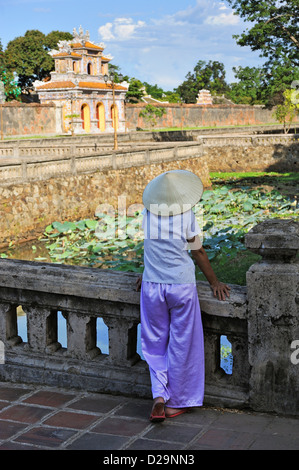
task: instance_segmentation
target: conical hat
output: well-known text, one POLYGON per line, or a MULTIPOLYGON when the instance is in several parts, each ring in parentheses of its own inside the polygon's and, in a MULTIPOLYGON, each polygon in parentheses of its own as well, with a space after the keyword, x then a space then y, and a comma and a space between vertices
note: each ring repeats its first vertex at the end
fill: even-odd
POLYGON ((200 178, 191 172, 184 170, 172 170, 164 173, 153 179, 146 187, 143 194, 143 205, 152 213, 164 216, 177 215, 191 209, 201 198, 203 191, 203 184, 200 178))

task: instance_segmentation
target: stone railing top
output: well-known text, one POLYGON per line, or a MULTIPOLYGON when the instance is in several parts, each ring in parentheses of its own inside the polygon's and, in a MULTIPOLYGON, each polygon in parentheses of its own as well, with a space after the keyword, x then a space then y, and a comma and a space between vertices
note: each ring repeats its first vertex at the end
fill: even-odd
MULTIPOLYGON (((18 260, 0 259, 0 288, 7 288, 77 297, 82 298, 115 302, 119 302, 124 304, 139 305, 141 293, 136 291, 136 280, 140 274, 93 268, 46 263, 18 260)), ((220 301, 215 298, 207 282, 199 281, 197 285, 202 310, 206 313, 226 317, 246 318, 246 287, 232 285, 230 297, 227 301, 220 301)))
POLYGON ((299 247, 299 221, 297 222, 293 220, 271 219, 263 222, 252 228, 245 236, 245 241, 246 247, 255 253, 261 255, 264 259, 284 261, 288 262, 296 258, 299 247))

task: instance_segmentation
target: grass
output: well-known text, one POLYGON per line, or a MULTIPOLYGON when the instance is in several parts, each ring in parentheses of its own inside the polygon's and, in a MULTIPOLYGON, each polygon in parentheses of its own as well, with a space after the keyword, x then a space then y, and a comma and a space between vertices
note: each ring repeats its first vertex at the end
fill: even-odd
POLYGON ((211 172, 210 176, 214 183, 223 181, 228 182, 235 182, 235 180, 248 180, 253 178, 257 179, 264 178, 266 182, 268 180, 282 182, 299 182, 299 172, 277 173, 279 172, 218 172, 211 172))
MULTIPOLYGON (((172 131, 189 130, 213 129, 232 129, 239 128, 258 127, 275 126, 280 125, 277 121, 272 123, 258 124, 254 124, 232 125, 223 125, 201 126, 194 126, 190 127, 186 126, 180 127, 158 128, 150 129, 142 129, 142 131, 159 132, 168 132, 172 131)), ((282 130, 283 126, 281 125, 282 130)), ((296 123, 293 124, 296 125, 296 123)))
MULTIPOLYGON (((246 285, 246 273, 252 265, 261 260, 260 256, 253 253, 246 249, 245 251, 236 255, 236 257, 231 259, 227 258, 224 263, 219 261, 220 260, 211 261, 211 264, 214 271, 219 280, 224 283, 233 284, 244 286, 246 285)), ((199 281, 206 281, 205 277, 196 266, 196 279, 199 281)))

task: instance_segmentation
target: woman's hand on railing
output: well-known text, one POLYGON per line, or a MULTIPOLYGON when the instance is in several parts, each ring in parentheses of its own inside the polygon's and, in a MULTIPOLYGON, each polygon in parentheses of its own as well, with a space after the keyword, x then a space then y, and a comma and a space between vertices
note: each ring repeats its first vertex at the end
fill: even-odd
POLYGON ((226 300, 226 296, 228 299, 230 296, 230 288, 228 285, 217 280, 214 283, 210 284, 212 290, 214 295, 214 297, 218 297, 218 300, 226 300))

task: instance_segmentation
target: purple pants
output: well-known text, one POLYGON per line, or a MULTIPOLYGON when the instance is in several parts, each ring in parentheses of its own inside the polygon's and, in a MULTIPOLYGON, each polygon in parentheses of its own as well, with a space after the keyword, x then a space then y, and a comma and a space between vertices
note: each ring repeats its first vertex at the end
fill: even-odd
POLYGON ((148 364, 150 372, 153 398, 163 397, 168 406, 178 408, 197 406, 203 405, 204 387, 204 351, 203 332, 199 302, 195 284, 162 284, 143 281, 141 289, 141 345, 144 358, 148 364))

